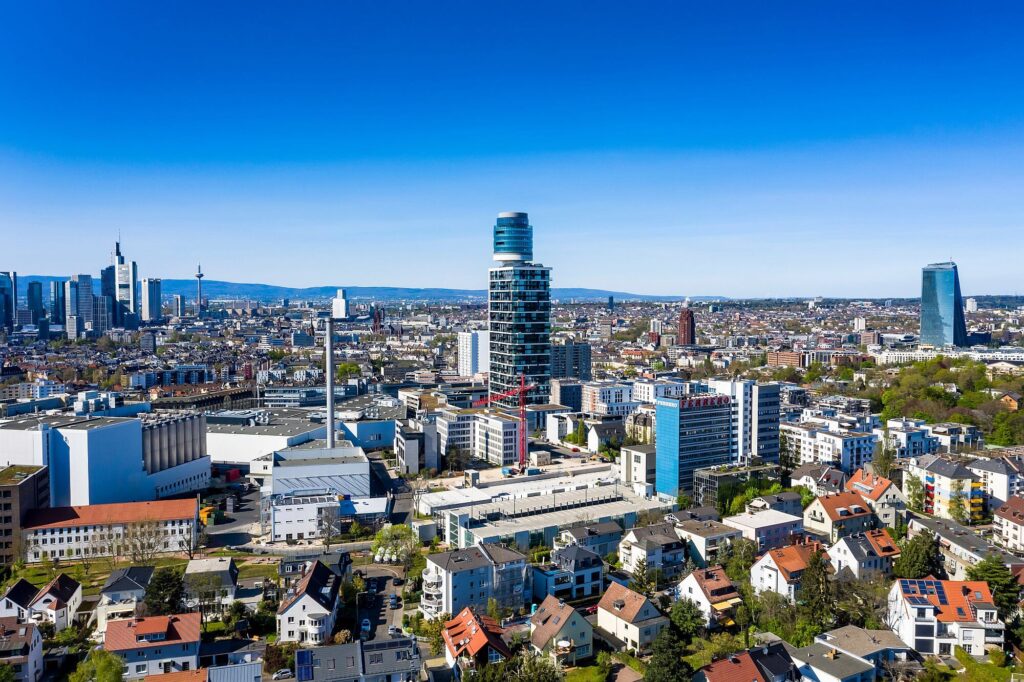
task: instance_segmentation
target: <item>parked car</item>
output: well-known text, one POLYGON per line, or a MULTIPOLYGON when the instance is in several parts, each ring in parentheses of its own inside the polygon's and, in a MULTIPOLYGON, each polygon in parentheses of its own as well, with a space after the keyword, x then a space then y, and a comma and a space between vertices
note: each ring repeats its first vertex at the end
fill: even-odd
POLYGON ((371 629, 371 623, 369 619, 364 618, 361 623, 361 632, 368 633, 371 629))
POLYGON ((391 594, 389 597, 389 607, 393 610, 399 607, 398 599, 396 594, 391 594))
POLYGON ((391 637, 397 637, 401 635, 401 630, 398 626, 392 625, 388 629, 388 635, 391 637))
POLYGON ((395 586, 401 586, 404 582, 403 578, 397 577, 392 579, 392 584, 395 586))
POLYGON ((279 670, 272 675, 272 680, 279 680, 292 679, 294 676, 293 672, 289 669, 285 668, 279 670))

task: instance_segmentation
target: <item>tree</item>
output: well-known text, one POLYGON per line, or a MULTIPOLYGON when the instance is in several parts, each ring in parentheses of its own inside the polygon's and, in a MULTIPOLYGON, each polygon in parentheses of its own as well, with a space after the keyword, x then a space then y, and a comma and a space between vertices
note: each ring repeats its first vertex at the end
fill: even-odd
POLYGON ((222 585, 219 575, 212 573, 198 573, 184 576, 184 589, 186 597, 190 604, 194 602, 200 613, 203 623, 211 613, 219 613, 221 609, 222 585))
POLYGON ((375 554, 383 549, 389 553, 394 553, 400 562, 404 564, 407 569, 412 556, 419 551, 420 541, 414 534, 410 526, 401 524, 388 526, 380 530, 376 535, 371 547, 371 553, 375 554))
POLYGON ((487 664, 477 670, 473 678, 475 682, 561 682, 565 679, 564 674, 548 659, 527 654, 523 654, 499 662, 487 664))
POLYGON ((156 569, 147 588, 144 602, 147 615, 169 615, 181 612, 181 608, 183 596, 183 580, 182 573, 170 567, 162 567, 156 569))
POLYGON ((699 606, 693 600, 683 598, 672 605, 669 615, 673 625, 687 642, 700 633, 705 629, 707 621, 699 606))
POLYGON ((911 475, 907 475, 905 486, 907 490, 908 508, 913 512, 923 512, 925 491, 923 483, 918 477, 911 475))
POLYGON ((1008 622, 1017 610, 1019 587, 1016 579, 1000 558, 994 554, 989 554, 982 561, 967 569, 967 578, 972 581, 982 581, 988 584, 1000 617, 1004 622, 1008 622))
POLYGON ((800 585, 800 594, 801 600, 810 620, 822 628, 830 626, 834 613, 836 600, 834 586, 829 577, 829 564, 821 550, 817 550, 809 557, 807 566, 802 575, 800 585))
POLYGON ((498 622, 501 620, 501 614, 499 604, 497 599, 491 596, 487 601, 487 605, 486 612, 489 617, 498 622))
POLYGON ((646 596, 650 597, 656 591, 657 587, 653 576, 649 570, 646 559, 641 558, 636 564, 632 579, 629 584, 629 589, 646 596))
POLYGON ((930 531, 926 530, 906 542, 893 566, 894 577, 908 579, 922 579, 931 575, 937 577, 944 573, 940 561, 939 546, 936 538, 930 531))
POLYGON ((970 521, 970 514, 968 505, 965 496, 963 479, 956 479, 953 484, 949 505, 949 511, 951 518, 959 523, 965 524, 970 521))
POLYGON ((440 655, 443 650, 444 644, 442 633, 444 629, 444 624, 452 617, 447 613, 443 613, 433 620, 427 621, 424 627, 424 633, 428 640, 431 649, 432 655, 436 656, 440 655))
POLYGON ((644 676, 645 682, 687 682, 691 679, 693 671, 683 658, 687 655, 687 648, 676 628, 671 626, 663 629, 654 641, 652 648, 652 656, 644 676))
POLYGON ((886 432, 886 444, 878 444, 876 453, 874 455, 871 464, 872 472, 877 475, 889 479, 895 459, 893 450, 887 445, 888 437, 886 432))
POLYGON ((16 682, 17 677, 14 668, 9 664, 3 663, 5 664, 0 664, 0 682, 16 682))
POLYGON ((209 536, 204 527, 196 533, 188 532, 182 536, 179 542, 179 547, 187 556, 191 560, 199 553, 201 548, 207 545, 209 536))
POLYGON ((727 558, 722 562, 728 576, 737 583, 749 581, 750 569, 756 560, 758 552, 758 547, 756 543, 746 538, 741 538, 733 542, 727 553, 727 558))
POLYGON ((103 649, 93 649, 69 677, 69 682, 121 682, 124 664, 121 658, 103 649))

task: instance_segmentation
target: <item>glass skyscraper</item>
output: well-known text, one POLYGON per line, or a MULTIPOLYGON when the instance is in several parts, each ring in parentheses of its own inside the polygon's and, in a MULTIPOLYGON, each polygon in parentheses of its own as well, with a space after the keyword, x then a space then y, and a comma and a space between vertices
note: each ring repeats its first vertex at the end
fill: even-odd
MULTIPOLYGON (((526 213, 504 212, 499 214, 494 229, 494 260, 501 264, 489 270, 488 314, 490 345, 489 372, 489 390, 492 395, 508 391, 520 385, 520 375, 525 376, 526 384, 536 387, 527 394, 527 404, 546 404, 549 400, 551 371, 550 314, 550 268, 532 262, 532 228, 526 213)), ((518 407, 518 398, 508 398, 496 401, 498 405, 508 408, 518 407)))
POLYGON ((920 344, 938 347, 949 346, 967 347, 967 336, 963 303, 956 264, 952 262, 929 264, 923 269, 920 320, 920 344))

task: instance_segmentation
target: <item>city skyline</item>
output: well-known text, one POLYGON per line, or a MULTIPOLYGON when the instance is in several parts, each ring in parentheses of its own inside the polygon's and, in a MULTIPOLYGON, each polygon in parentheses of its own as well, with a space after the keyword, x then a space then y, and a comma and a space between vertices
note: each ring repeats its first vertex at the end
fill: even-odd
POLYGON ((19 31, 0 46, 0 55, 21 67, 0 73, 0 88, 15 105, 0 109, 0 206, 11 269, 30 274, 69 275, 100 259, 118 232, 147 276, 188 279, 198 261, 218 280, 288 285, 487 287, 475 263, 487 262, 490 218, 498 211, 528 211, 539 229, 536 247, 555 274, 552 286, 612 289, 655 295, 914 297, 920 264, 954 258, 971 294, 1016 294, 1014 273, 1024 247, 1014 239, 1024 210, 1024 89, 1017 69, 1024 48, 1010 35, 1023 10, 1012 4, 989 6, 984 14, 962 2, 937 7, 917 3, 852 11, 812 4, 770 9, 746 2, 726 33, 722 12, 657 3, 639 11, 587 11, 569 2, 559 7, 465 8, 457 15, 402 6, 401 22, 383 9, 314 4, 300 10, 185 6, 166 16, 151 8, 120 4, 117 27, 84 8, 45 18, 31 5, 12 8, 19 31), (362 256, 389 246, 430 258, 406 258, 400 273, 362 256), (283 260, 276 245, 287 239, 295 257, 283 260), (40 48, 58 41, 61 52, 40 48))

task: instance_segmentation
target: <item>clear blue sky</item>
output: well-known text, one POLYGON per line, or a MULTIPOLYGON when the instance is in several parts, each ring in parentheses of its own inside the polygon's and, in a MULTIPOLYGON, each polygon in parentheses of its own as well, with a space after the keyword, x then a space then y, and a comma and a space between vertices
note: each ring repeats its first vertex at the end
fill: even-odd
POLYGON ((144 276, 185 277, 201 259, 209 278, 294 285, 485 286, 491 224, 500 210, 529 210, 536 231, 536 258, 554 267, 554 284, 680 295, 918 295, 920 265, 952 256, 959 262, 965 293, 1018 293, 1024 239, 1024 6, 1017 2, 540 2, 383 2, 51 3, 2 1, 0 13, 0 268, 35 274, 95 272, 105 264, 117 231, 144 276))

